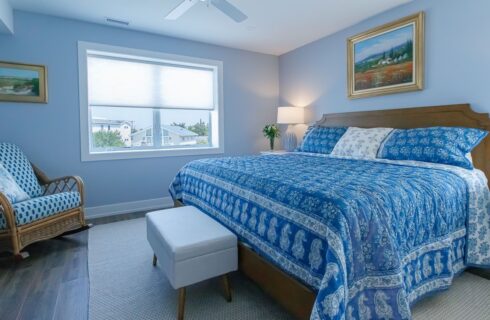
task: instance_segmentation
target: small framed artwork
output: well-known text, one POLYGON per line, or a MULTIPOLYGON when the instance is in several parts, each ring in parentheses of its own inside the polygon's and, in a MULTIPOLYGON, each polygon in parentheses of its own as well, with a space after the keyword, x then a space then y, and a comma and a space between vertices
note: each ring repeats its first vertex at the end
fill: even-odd
POLYGON ((20 63, 4 62, 0 62, 0 101, 22 102, 47 103, 47 74, 46 67, 42 65, 33 65, 20 63))
POLYGON ((348 98, 357 98, 390 94, 423 89, 424 67, 424 12, 415 14, 373 29, 349 38, 347 42, 348 58, 348 98))

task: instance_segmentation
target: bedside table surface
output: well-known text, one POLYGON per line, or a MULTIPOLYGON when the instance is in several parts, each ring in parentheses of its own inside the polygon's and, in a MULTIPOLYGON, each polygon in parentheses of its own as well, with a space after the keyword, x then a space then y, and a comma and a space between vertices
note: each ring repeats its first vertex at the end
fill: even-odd
POLYGON ((275 154, 283 154, 290 153, 285 150, 268 150, 264 151, 260 151, 260 154, 264 155, 275 154))

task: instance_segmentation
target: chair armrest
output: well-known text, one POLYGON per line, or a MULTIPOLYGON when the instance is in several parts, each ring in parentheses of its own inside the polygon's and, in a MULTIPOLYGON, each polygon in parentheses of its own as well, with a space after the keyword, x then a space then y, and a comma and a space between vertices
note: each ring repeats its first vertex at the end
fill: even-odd
POLYGON ((78 176, 66 176, 47 181, 43 186, 44 190, 43 196, 50 195, 63 192, 77 191, 80 193, 81 201, 81 205, 85 204, 84 203, 84 184, 82 178, 78 176))
POLYGON ((6 196, 1 192, 0 193, 0 212, 3 213, 7 223, 7 229, 14 230, 16 226, 16 222, 13 208, 10 202, 6 196))

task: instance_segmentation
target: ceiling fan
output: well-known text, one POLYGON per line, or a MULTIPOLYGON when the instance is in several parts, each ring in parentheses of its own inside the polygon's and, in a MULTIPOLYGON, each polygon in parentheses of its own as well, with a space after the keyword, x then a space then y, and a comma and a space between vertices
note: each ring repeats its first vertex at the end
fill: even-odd
POLYGON ((226 0, 183 0, 180 4, 167 14, 165 19, 170 20, 175 20, 185 13, 191 8, 198 3, 204 3, 208 5, 212 5, 229 17, 235 21, 239 23, 249 18, 241 11, 229 2, 226 0))

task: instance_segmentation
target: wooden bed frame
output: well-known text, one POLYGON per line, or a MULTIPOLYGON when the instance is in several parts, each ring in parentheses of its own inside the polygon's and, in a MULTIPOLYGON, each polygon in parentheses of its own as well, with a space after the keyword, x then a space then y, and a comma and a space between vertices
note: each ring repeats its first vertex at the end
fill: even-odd
MULTIPOLYGON (((347 126, 352 126, 368 128, 377 127, 408 128, 439 126, 454 126, 478 128, 490 131, 490 119, 487 113, 476 113, 471 109, 469 104, 460 104, 429 107, 425 107, 346 113, 326 114, 315 125, 332 127, 347 126)), ((309 319, 315 299, 316 293, 263 258, 244 244, 239 243, 239 269, 256 283, 268 294, 293 315, 299 319, 309 319)), ((472 152, 474 166, 484 172, 486 176, 490 178, 490 137, 486 137, 472 152)), ((176 201, 175 206, 182 206, 180 202, 176 201)))

